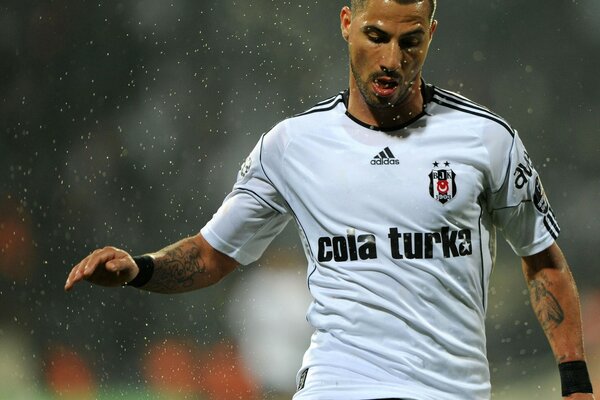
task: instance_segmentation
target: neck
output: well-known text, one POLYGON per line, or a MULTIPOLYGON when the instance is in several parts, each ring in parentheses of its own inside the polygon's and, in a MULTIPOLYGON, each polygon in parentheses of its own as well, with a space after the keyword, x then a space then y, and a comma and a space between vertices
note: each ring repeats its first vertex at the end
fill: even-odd
POLYGON ((351 79, 349 91, 348 108, 348 112, 355 118, 368 125, 375 126, 382 129, 391 128, 405 124, 421 114, 424 108, 424 100, 421 91, 421 79, 419 78, 412 84, 403 100, 392 106, 380 108, 370 106, 366 103, 354 81, 351 79))

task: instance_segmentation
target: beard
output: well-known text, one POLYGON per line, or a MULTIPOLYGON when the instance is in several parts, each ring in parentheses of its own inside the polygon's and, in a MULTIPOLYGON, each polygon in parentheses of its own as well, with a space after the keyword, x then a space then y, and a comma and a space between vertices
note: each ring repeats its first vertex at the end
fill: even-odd
POLYGON ((398 106, 404 102, 409 96, 414 80, 407 82, 406 83, 396 71, 384 72, 378 72, 370 74, 367 80, 362 79, 358 70, 351 61, 350 66, 352 75, 361 95, 366 103, 370 108, 383 110, 398 106), (371 84, 381 77, 389 77, 396 80, 400 83, 397 88, 398 92, 394 97, 381 97, 376 95, 371 88, 371 84))

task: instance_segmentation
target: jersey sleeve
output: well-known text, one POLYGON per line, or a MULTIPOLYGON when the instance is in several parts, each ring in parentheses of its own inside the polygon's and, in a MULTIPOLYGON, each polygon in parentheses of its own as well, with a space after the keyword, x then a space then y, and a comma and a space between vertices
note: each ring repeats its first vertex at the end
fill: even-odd
POLYGON ((263 163, 278 164, 277 152, 263 152, 265 134, 261 139, 242 165, 238 173, 237 180, 231 192, 209 222, 202 228, 201 233, 212 247, 234 259, 244 265, 251 263, 259 258, 277 234, 281 232, 291 218, 281 194, 274 186, 265 172, 263 163))
POLYGON ((490 197, 490 205, 494 224, 501 232, 517 255, 524 256, 535 254, 546 249, 557 239, 560 229, 549 203, 541 182, 540 177, 517 133, 513 132, 512 141, 506 141, 505 149, 494 148, 495 154, 490 156, 493 165, 495 159, 497 173, 490 174, 499 178, 496 185, 493 185, 490 197))

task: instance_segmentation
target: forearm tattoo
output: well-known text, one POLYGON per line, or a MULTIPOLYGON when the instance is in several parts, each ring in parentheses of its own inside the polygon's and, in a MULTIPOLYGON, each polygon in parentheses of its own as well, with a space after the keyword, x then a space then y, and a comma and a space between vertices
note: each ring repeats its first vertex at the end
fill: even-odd
POLYGON ((206 270, 202 262, 200 255, 200 249, 196 244, 191 241, 187 241, 178 243, 161 251, 161 255, 155 258, 155 271, 153 277, 144 289, 157 292, 171 293, 189 290, 194 286, 194 280, 200 277, 206 270))
POLYGON ((552 292, 548 289, 543 280, 543 275, 540 279, 536 279, 529 281, 529 286, 534 310, 545 332, 550 334, 551 330, 559 326, 564 320, 564 312, 560 304, 552 292))

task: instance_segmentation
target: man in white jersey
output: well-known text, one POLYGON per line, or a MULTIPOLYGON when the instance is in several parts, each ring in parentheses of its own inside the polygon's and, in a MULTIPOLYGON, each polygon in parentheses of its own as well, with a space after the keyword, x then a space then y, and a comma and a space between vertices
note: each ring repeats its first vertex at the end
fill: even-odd
POLYGON ((502 118, 463 97, 425 83, 420 75, 436 26, 434 0, 355 0, 341 11, 341 29, 350 54, 349 89, 292 118, 286 119, 264 134, 243 165, 231 194, 201 232, 149 255, 134 257, 114 246, 96 250, 71 269, 65 289, 83 280, 106 286, 128 285, 155 292, 170 293, 189 291, 213 284, 240 265, 254 262, 289 221, 295 222, 306 251, 308 287, 314 299, 306 315, 315 331, 297 376, 298 390, 293 399, 365 400, 370 399, 489 399, 490 379, 486 354, 484 324, 489 279, 495 254, 495 230, 500 230, 522 261, 532 303, 559 365, 565 399, 593 399, 585 362, 577 291, 568 266, 555 240, 560 231, 538 176, 516 132, 502 118))

